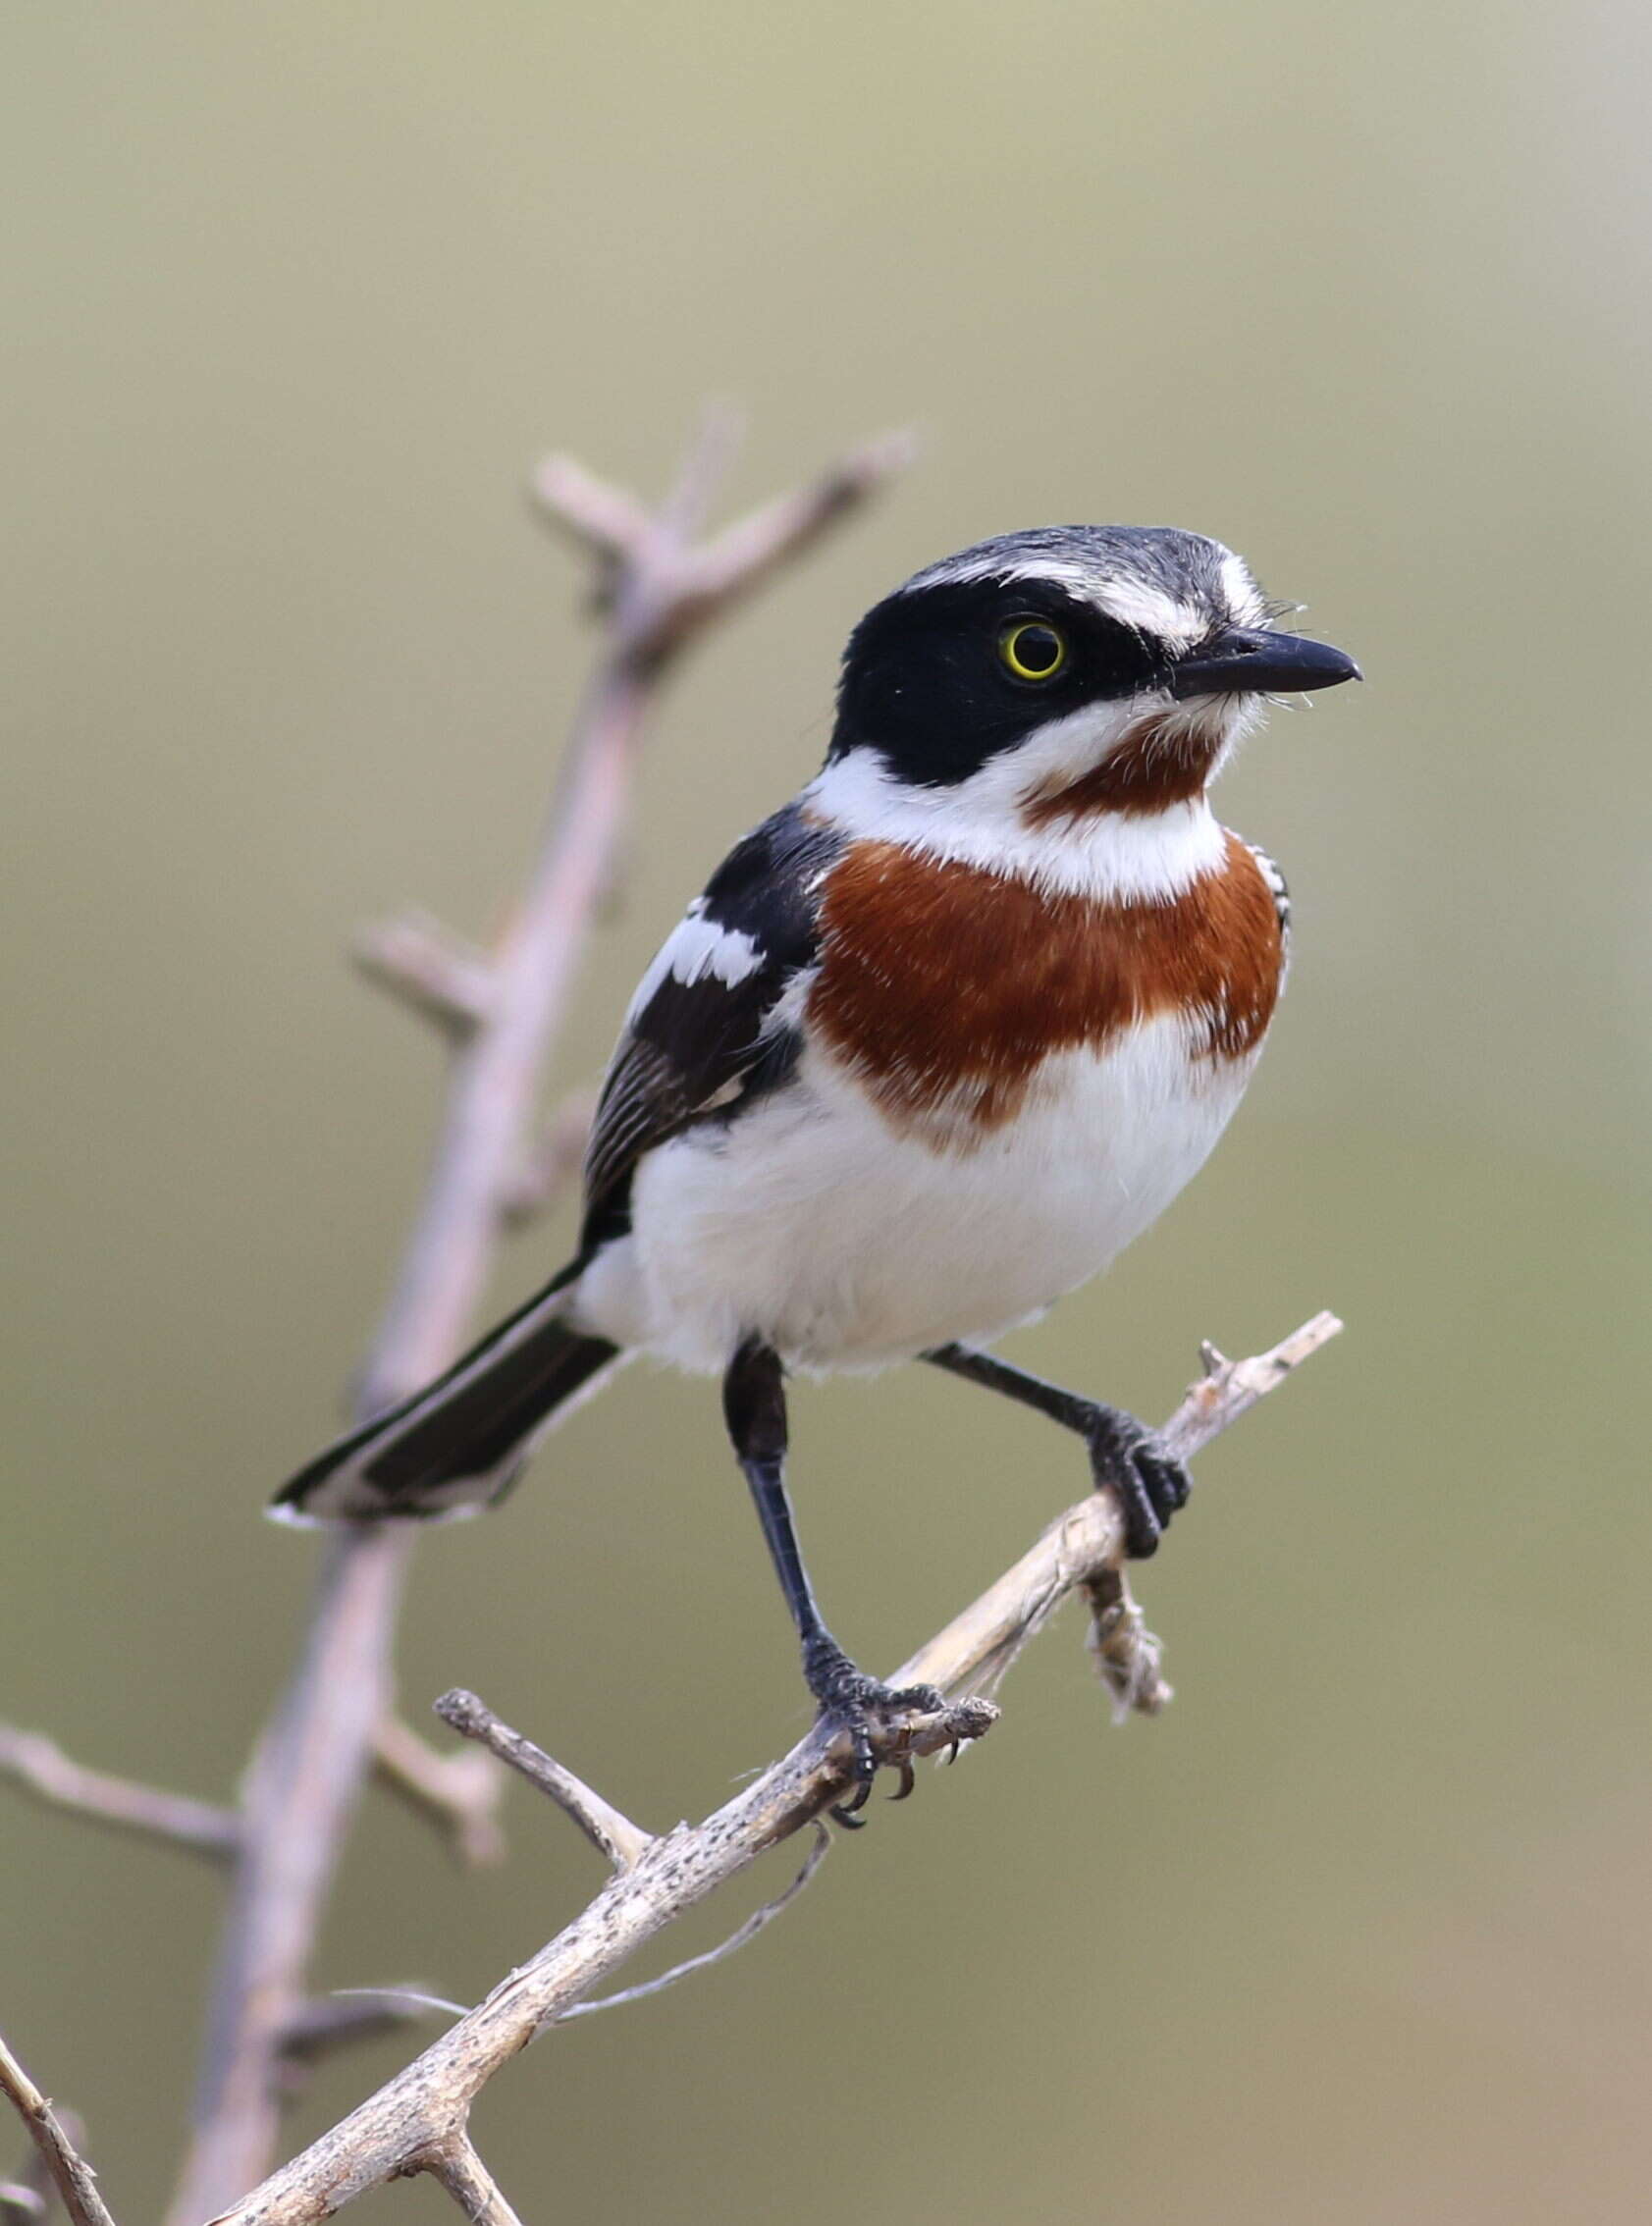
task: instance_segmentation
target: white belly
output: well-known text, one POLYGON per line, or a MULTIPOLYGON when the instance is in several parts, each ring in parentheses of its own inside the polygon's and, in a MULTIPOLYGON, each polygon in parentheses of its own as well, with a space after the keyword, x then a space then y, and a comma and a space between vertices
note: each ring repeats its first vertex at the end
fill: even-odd
POLYGON ((693 1131, 648 1155, 635 1178, 632 1234, 586 1271, 576 1305, 580 1324, 693 1369, 720 1370, 741 1339, 758 1332, 800 1368, 862 1367, 901 1359, 946 1340, 990 1341, 1096 1274, 1159 1214, 1204 1161, 1239 1101, 1253 1063, 1190 1058, 1184 1023, 1164 1017, 1135 1028, 1101 1055, 1074 1050, 1049 1060, 1016 1120, 965 1148, 941 1149, 892 1130, 839 1069, 812 1054, 791 1086, 730 1126, 693 1131))

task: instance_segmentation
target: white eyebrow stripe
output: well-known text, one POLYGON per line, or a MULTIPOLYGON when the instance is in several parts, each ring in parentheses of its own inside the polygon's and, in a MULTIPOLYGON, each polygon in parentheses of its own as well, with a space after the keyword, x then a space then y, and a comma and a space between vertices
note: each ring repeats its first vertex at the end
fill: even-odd
POLYGON ((1046 582, 1085 597, 1092 597, 1097 583, 1094 571, 1082 564, 1035 555, 1007 562, 1001 555, 969 553, 937 562, 915 575, 902 593, 942 585, 960 585, 983 579, 1001 579, 1007 581, 1046 582))
POLYGON ((1178 599, 1138 580, 1119 579, 1092 582, 1090 599, 1108 616, 1155 640, 1173 644, 1190 644, 1209 632, 1209 617, 1205 612, 1193 610, 1178 599))
POLYGON ((904 593, 993 578, 1009 583, 1048 584, 1092 605, 1120 623, 1174 646, 1191 644, 1209 631, 1209 614, 1190 607, 1171 594, 1124 574, 1109 575, 1092 566, 1035 555, 1007 563, 1001 556, 972 554, 944 560, 916 575, 904 593))
POLYGON ((1224 594, 1231 615, 1241 623, 1253 626, 1262 623, 1266 616, 1266 603, 1243 559, 1231 552, 1224 552, 1220 567, 1224 594))

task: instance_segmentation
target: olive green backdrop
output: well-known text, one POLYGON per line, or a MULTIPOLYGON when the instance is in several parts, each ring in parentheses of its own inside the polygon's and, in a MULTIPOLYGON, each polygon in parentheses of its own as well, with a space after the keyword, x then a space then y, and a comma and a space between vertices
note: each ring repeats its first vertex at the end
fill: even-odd
MULTIPOLYGON (((1225 814, 1282 858, 1299 901, 1298 972, 1252 1097, 1210 1169, 1135 1257, 1014 1348, 1054 1374, 1162 1412, 1206 1335, 1239 1352, 1333 1304, 1349 1336, 1201 1463, 1199 1499, 1142 1587, 1180 1694, 1162 1721, 1109 1730, 1071 1619, 1026 1659, 993 1740, 836 1854, 810 1897, 742 1958, 653 2004, 569 2029, 497 2082, 478 2130, 525 2217, 596 2221, 1437 2221, 1642 2217, 1652 1976, 1644 1365, 1648 1270, 1646 833, 1648 18, 1632 3, 1010 5, 104 5, 20 0, 5 16, 5 662, 10 1282, 2 1713, 55 1729, 76 1753, 207 1793, 226 1786, 291 1648, 314 1548, 258 1520, 262 1497, 331 1424, 422 1177, 440 1075, 434 1046, 341 963, 355 923, 410 899, 485 934, 522 869, 587 652, 576 567, 525 518, 523 473, 553 444, 655 488, 708 393, 741 398, 755 428, 730 497, 753 498, 885 424, 921 423, 927 458, 892 500, 718 635, 670 693, 645 779, 622 912, 602 933, 558 1081, 595 1074, 636 970, 727 841, 810 772, 826 741, 835 655, 856 612, 919 562, 989 531, 1060 518, 1172 521, 1221 535, 1366 664, 1369 684, 1277 716, 1223 787, 1225 814)), ((506 1513, 427 1543, 400 1649, 406 1708, 467 1681, 652 1824, 704 1810, 806 1722, 779 1604, 705 1387, 639 1373, 566 1431, 506 1513)), ((0 1802, 0 2020, 48 2086, 82 2109, 122 2219, 153 2216, 173 2155, 220 1897, 210 1875, 0 1802)), ((825 1595, 843 1635, 875 1665, 903 1655, 1082 1485, 1073 1450, 1035 1421, 916 1372, 799 1394, 797 1490, 825 1595)), ((469 2000, 595 1888, 589 1852, 519 1796, 506 1871, 461 1878, 400 1812, 368 1806, 323 1943, 328 1985, 413 1979, 469 2000)), ((405 2055, 394 2044, 330 2068, 293 2129, 313 2132, 405 2055)), ((547 1269, 561 1229, 513 1246, 502 1299, 547 1269)), ((429 2186, 373 2198, 372 2218, 438 2217, 429 2186)))

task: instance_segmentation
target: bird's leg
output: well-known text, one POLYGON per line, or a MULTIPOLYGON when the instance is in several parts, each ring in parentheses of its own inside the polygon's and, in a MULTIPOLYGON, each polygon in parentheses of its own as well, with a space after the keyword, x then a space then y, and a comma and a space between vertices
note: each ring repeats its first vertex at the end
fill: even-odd
POLYGON ((1127 1552, 1135 1559, 1152 1555, 1174 1510, 1186 1503, 1191 1487, 1191 1474, 1151 1428, 1127 1411, 1077 1395, 986 1352, 951 1343, 924 1353, 923 1359, 1038 1410, 1086 1440, 1096 1484, 1117 1490, 1125 1511, 1127 1552))
POLYGON ((854 1813, 867 1801, 878 1766, 875 1736, 901 1714, 937 1712, 945 1706, 941 1693, 930 1685, 894 1689, 862 1672, 830 1634, 818 1608, 798 1545, 784 1481, 787 1424, 782 1366, 777 1354, 759 1339, 748 1339, 735 1353, 723 1380, 723 1406, 729 1434, 755 1503, 768 1546, 801 1642, 804 1677, 826 1716, 848 1732, 852 1744, 855 1786, 852 1798, 832 1811, 841 1823, 854 1824, 854 1813))

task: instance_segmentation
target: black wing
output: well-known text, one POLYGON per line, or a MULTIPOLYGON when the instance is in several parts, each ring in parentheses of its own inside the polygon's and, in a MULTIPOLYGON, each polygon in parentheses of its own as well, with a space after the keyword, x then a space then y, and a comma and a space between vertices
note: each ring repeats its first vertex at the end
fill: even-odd
POLYGON ((631 1179, 641 1154, 697 1122, 722 1118, 782 1080, 796 1060, 796 1034, 774 1022, 775 1008, 794 977, 813 962, 817 945, 818 892, 825 874, 844 846, 841 836, 808 822, 795 803, 773 816, 735 847, 662 948, 640 985, 605 1081, 586 1155, 583 1253, 627 1227, 631 1179))

